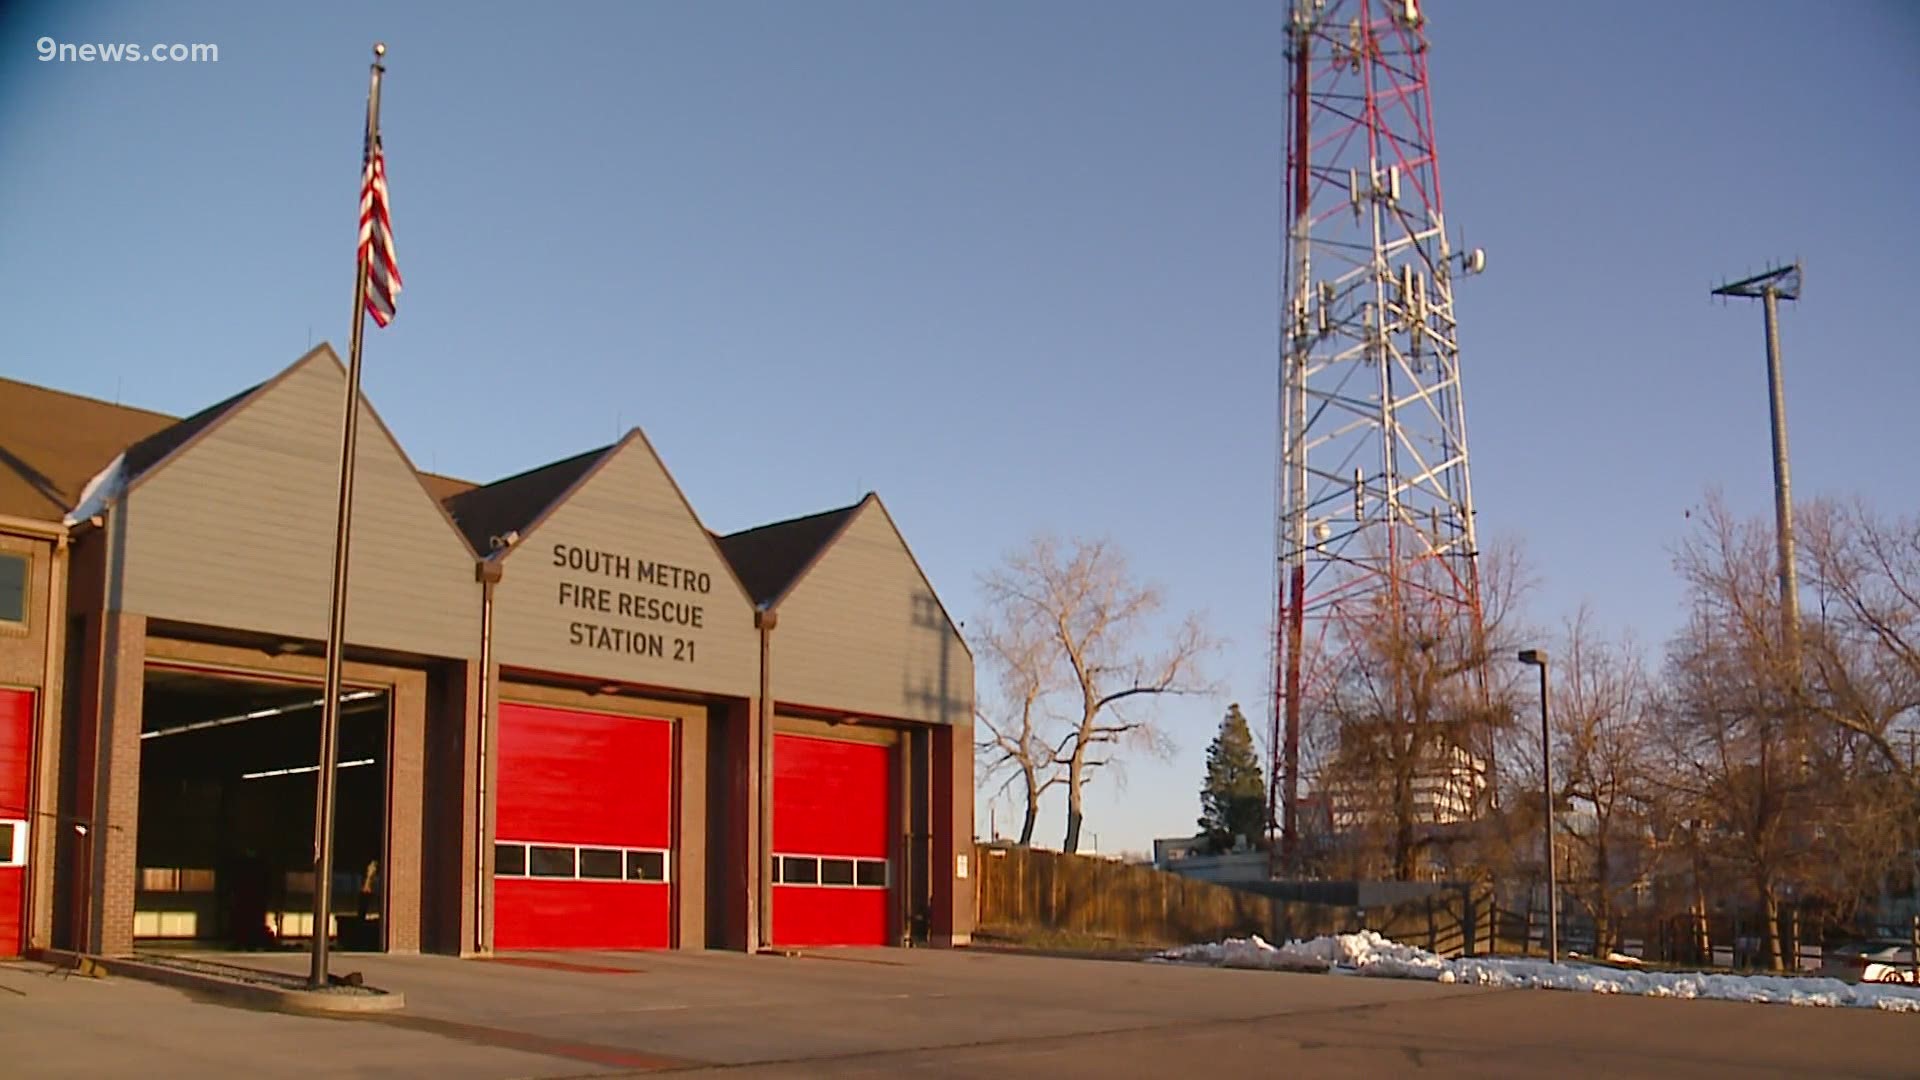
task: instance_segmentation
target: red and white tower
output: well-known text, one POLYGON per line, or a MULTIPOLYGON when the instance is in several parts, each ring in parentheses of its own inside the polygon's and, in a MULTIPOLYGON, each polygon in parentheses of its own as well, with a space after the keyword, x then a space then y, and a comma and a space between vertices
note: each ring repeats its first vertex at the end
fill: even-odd
POLYGON ((1271 789, 1282 866, 1297 853, 1301 724, 1320 683, 1366 625, 1416 610, 1479 627, 1479 587, 1453 282, 1484 267, 1481 251, 1453 252, 1444 214, 1429 88, 1425 6, 1416 0, 1293 0, 1288 31, 1291 84, 1287 132, 1285 290, 1280 362, 1281 404, 1277 513, 1271 789))

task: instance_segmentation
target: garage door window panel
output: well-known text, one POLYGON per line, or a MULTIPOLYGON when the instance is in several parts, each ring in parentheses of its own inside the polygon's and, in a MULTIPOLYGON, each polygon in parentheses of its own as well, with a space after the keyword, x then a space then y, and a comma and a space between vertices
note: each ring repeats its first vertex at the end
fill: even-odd
POLYGON ((0 867, 19 867, 26 863, 28 824, 23 820, 0 820, 0 867))
POLYGON ((595 848, 581 848, 579 854, 579 875, 582 879, 599 880, 622 880, 624 876, 624 852, 617 849, 595 848))
POLYGON ((645 883, 664 883, 667 879, 667 861, 665 852, 653 851, 636 851, 627 853, 627 880, 645 883))
POLYGON ((576 849, 571 847, 533 846, 529 848, 528 868, 530 876, 538 878, 572 878, 576 876, 576 849))
POLYGON ((527 875, 527 846, 523 844, 499 843, 495 847, 495 875, 503 877, 522 877, 527 875))

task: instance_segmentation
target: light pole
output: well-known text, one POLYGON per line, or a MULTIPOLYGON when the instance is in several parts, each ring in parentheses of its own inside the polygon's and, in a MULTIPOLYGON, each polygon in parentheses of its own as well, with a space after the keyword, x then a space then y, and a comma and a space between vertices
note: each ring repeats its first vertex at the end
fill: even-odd
POLYGON ((1802 286, 1802 267, 1797 262, 1712 290, 1715 297, 1762 299, 1765 325, 1776 512, 1777 570, 1781 606, 1782 640, 1798 678, 1799 613, 1783 379, 1778 326, 1778 304, 1780 300, 1798 301, 1802 286))
POLYGON ((1538 668, 1540 681, 1540 710, 1542 741, 1544 831, 1549 925, 1547 933, 1550 962, 1558 963, 1558 915, 1557 876, 1554 837, 1555 833, 1554 793, 1549 716, 1549 657, 1545 650, 1529 649, 1518 652, 1519 662, 1538 668))

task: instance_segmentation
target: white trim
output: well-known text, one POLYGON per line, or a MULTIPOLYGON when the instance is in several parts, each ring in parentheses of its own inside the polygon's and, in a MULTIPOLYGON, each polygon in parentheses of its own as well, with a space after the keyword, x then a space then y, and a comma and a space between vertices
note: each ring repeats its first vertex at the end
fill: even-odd
POLYGON ((526 868, 519 874, 501 873, 498 868, 496 854, 495 878, 509 880, 580 881, 621 883, 636 885, 671 884, 673 862, 671 849, 584 843, 496 838, 495 845, 511 845, 528 849, 526 868), (530 849, 536 847, 574 849, 574 872, 571 876, 561 875, 537 875, 530 872, 530 849), (616 851, 621 853, 621 876, 617 878, 584 877, 579 873, 581 850, 616 851), (656 880, 638 879, 627 876, 627 856, 631 854, 658 854, 662 860, 662 876, 656 880))
POLYGON ((12 843, 10 850, 0 853, 0 867, 25 867, 28 856, 29 846, 28 838, 30 829, 29 822, 24 819, 0 819, 0 825, 13 825, 12 843))

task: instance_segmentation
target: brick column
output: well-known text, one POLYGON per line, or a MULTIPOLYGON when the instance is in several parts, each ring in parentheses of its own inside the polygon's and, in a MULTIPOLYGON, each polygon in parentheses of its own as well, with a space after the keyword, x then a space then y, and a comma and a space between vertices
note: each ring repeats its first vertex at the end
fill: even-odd
POLYGON ((142 722, 146 639, 146 616, 121 611, 89 617, 89 651, 98 650, 98 691, 92 776, 94 785, 90 810, 91 882, 87 899, 87 950, 104 955, 132 954, 137 862, 140 783, 140 731, 142 722))
POLYGON ((707 808, 708 723, 704 715, 676 721, 678 740, 675 785, 677 789, 674 892, 677 917, 677 947, 684 949, 705 949, 707 942, 707 860, 715 854, 710 850, 707 808))
POLYGON ((72 831, 70 823, 61 820, 60 787, 63 765, 61 757, 66 723, 65 676, 68 617, 66 599, 67 549, 64 543, 48 548, 45 591, 35 617, 52 662, 49 680, 43 680, 37 695, 38 714, 35 741, 31 843, 28 876, 30 923, 26 939, 28 947, 43 948, 53 945, 56 898, 55 884, 59 842, 72 831))
POLYGON ((936 946, 964 946, 970 943, 974 917, 973 875, 979 872, 974 864, 973 825, 974 766, 973 733, 971 726, 940 726, 933 730, 932 780, 933 794, 933 856, 932 877, 934 904, 930 943, 936 946))
POLYGON ((426 716, 428 695, 424 677, 400 679, 393 688, 390 710, 392 759, 389 770, 392 785, 388 800, 386 887, 386 950, 393 953, 416 954, 421 948, 420 924, 423 905, 422 858, 426 716))
POLYGON ((434 672, 430 685, 426 720, 422 836, 422 894, 419 940, 422 950, 461 956, 473 952, 476 839, 474 734, 477 730, 478 664, 469 661, 447 663, 434 672))
POLYGON ((758 833, 754 797, 757 709, 754 702, 740 701, 710 708, 706 747, 707 846, 705 867, 706 941, 709 947, 743 951, 749 948, 757 915, 751 866, 757 861, 758 833))

